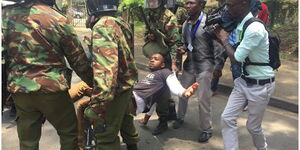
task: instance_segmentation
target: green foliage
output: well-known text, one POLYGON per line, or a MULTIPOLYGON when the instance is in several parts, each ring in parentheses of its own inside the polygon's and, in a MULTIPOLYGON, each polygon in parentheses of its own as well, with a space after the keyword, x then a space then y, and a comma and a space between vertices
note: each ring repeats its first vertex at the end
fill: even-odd
POLYGON ((282 24, 275 24, 272 29, 277 33, 279 34, 281 40, 280 51, 281 51, 280 54, 281 58, 292 61, 297 61, 298 59, 298 25, 296 24, 280 25, 282 24))
POLYGON ((144 3, 143 0, 123 0, 121 4, 119 5, 119 9, 121 9, 123 11, 127 9, 133 10, 137 8, 138 8, 139 5, 142 5, 143 7, 144 3))
POLYGON ((140 21, 135 21, 134 24, 134 38, 135 46, 137 46, 141 47, 144 43, 144 39, 145 35, 144 36, 145 30, 145 26, 144 22, 140 21))
POLYGON ((133 20, 141 20, 141 18, 140 14, 141 14, 138 7, 144 5, 144 1, 142 0, 123 0, 121 4, 119 6, 119 10, 123 11, 127 11, 128 9, 129 14, 127 14, 131 17, 133 17, 133 20))
POLYGON ((270 0, 266 2, 263 2, 268 6, 269 10, 269 18, 271 27, 276 24, 288 24, 292 23, 294 24, 298 23, 298 2, 292 2, 295 0, 270 0))
POLYGON ((138 32, 143 31, 145 28, 145 23, 144 22, 136 21, 134 23, 135 27, 135 31, 138 32))

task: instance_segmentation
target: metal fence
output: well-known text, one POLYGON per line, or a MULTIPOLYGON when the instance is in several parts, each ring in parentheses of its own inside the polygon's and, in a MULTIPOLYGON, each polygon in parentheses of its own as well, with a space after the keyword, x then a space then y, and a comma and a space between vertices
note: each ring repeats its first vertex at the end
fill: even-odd
POLYGON ((77 18, 73 18, 72 23, 74 27, 85 27, 86 18, 82 18, 78 19, 77 18))
POLYGON ((84 2, 74 2, 73 1, 72 6, 69 10, 69 14, 71 15, 72 19, 72 23, 74 27, 85 27, 85 23, 87 18, 87 15, 86 6, 84 2))

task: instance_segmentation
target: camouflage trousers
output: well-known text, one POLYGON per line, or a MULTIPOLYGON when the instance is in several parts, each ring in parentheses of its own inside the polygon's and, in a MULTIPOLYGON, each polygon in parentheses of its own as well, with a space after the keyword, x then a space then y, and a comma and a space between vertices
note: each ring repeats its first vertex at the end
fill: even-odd
POLYGON ((75 110, 73 104, 67 91, 59 92, 47 94, 34 92, 30 93, 16 93, 12 94, 15 104, 17 112, 17 130, 19 139, 20 149, 23 150, 39 150, 39 142, 41 135, 41 128, 45 118, 52 124, 57 131, 60 138, 61 150, 78 150, 77 141, 77 127, 75 110))

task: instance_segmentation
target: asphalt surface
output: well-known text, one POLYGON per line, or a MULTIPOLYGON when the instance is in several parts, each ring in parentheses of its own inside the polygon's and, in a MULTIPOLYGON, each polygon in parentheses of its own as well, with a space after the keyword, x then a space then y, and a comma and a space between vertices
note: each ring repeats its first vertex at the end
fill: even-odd
MULTIPOLYGON (((281 60, 281 65, 276 74, 275 91, 270 100, 269 105, 272 106, 293 112, 298 113, 298 62, 294 62, 285 60, 281 60)), ((233 87, 232 75, 231 75, 229 59, 228 58, 223 69, 223 74, 221 78, 219 83, 217 92, 228 95, 230 94, 233 87)), ((135 38, 135 60, 139 69, 145 70, 147 66, 148 59, 143 56, 141 48, 144 42, 142 38, 135 38)), ((90 36, 90 30, 83 28, 75 28, 79 38, 82 42, 84 36, 90 36)), ((87 49, 86 44, 83 44, 84 48, 87 49)), ((139 32, 135 34, 140 34, 139 32)), ((138 37, 140 36, 135 36, 138 37)))
MULTIPOLYGON (((183 127, 176 130, 172 128, 172 122, 169 122, 169 130, 162 134, 154 137, 151 133, 158 123, 156 113, 152 116, 147 126, 140 126, 137 121, 139 119, 143 117, 143 114, 136 116, 134 123, 140 135, 140 141, 138 145, 139 150, 223 150, 223 142, 220 129, 220 116, 226 104, 232 86, 230 82, 228 67, 226 68, 220 81, 219 94, 212 98, 213 122, 213 136, 208 143, 198 143, 197 140, 199 132, 198 129, 198 111, 197 100, 193 97, 190 98, 188 110, 183 127)), ((268 107, 266 111, 263 123, 264 132, 267 137, 268 145, 268 150, 298 150, 298 67, 297 63, 288 62, 283 64, 280 71, 276 74, 281 78, 276 79, 276 87, 275 96, 268 107)), ((2 114, 2 146, 2 150, 18 150, 19 148, 16 124, 15 125, 14 118, 8 116, 10 115, 7 107, 2 114)), ((42 134, 40 142, 40 150, 58 150, 60 147, 59 142, 59 138, 55 130, 47 120, 42 129, 42 134)), ((243 112, 238 122, 239 130, 239 142, 241 150, 254 150, 251 138, 246 128, 247 112, 243 112)), ((140 48, 137 48, 135 54, 139 69, 139 77, 143 78, 147 72, 145 64, 146 60, 141 54, 140 48)), ((87 29, 77 30, 78 34, 82 41, 84 35, 89 35, 87 29)), ((76 83, 81 80, 75 75, 71 83, 76 83)), ((126 150, 126 146, 122 142, 122 149, 126 150)), ((174 97, 177 104, 179 100, 175 97, 174 97)), ((86 48, 85 44, 82 45, 86 48)))
MULTIPOLYGON (((157 116, 156 114, 152 116, 147 126, 140 126, 137 121, 139 119, 143 117, 143 114, 136 116, 134 123, 140 135, 140 141, 138 145, 139 150, 223 150, 223 142, 220 129, 220 116, 226 104, 228 97, 227 95, 220 94, 212 97, 213 123, 213 136, 208 143, 198 143, 197 140, 199 132, 198 127, 198 110, 197 101, 193 96, 189 101, 188 111, 186 116, 184 125, 179 129, 173 129, 172 126, 173 121, 169 122, 169 129, 164 133, 155 137, 151 133, 158 123, 157 116)), ((298 150, 298 114, 270 106, 268 106, 263 123, 264 132, 267 137, 269 147, 268 150, 298 150)), ((17 133, 17 129, 13 118, 9 117, 9 110, 6 108, 2 116, 2 150, 18 150, 19 148, 17 133)), ((50 123, 48 121, 43 125, 42 136, 40 142, 40 150, 58 150, 60 146, 59 143, 59 138, 56 132, 50 123)), ((251 138, 246 128, 247 112, 243 112, 240 119, 238 120, 239 130, 239 142, 241 150, 254 150, 251 138)), ((142 78, 148 73, 142 70, 139 70, 139 77, 142 78)), ((72 83, 75 83, 79 81, 78 77, 74 77, 72 83)), ((122 149, 126 150, 126 146, 122 142, 122 149)), ((174 97, 177 104, 178 98, 174 97)))

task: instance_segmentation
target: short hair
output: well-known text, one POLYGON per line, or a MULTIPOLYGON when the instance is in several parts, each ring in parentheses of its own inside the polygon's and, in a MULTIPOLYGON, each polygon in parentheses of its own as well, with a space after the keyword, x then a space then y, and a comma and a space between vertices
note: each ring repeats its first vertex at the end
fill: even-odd
POLYGON ((165 63, 166 54, 160 53, 162 52, 159 52, 155 53, 152 55, 157 54, 161 55, 163 59, 163 63, 165 63))
POLYGON ((197 0, 200 2, 207 2, 207 0, 197 0))

